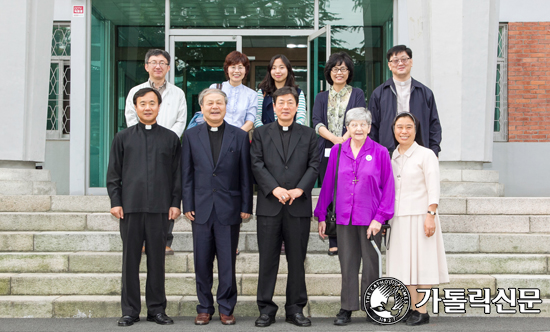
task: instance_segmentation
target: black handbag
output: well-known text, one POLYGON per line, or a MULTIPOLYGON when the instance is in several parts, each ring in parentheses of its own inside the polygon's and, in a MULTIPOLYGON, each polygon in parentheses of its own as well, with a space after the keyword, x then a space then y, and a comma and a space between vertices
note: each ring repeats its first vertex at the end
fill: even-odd
POLYGON ((327 209, 326 218, 325 220, 326 224, 325 234, 329 236, 337 236, 336 223, 336 216, 335 212, 336 200, 337 191, 338 177, 338 170, 340 153, 342 148, 342 144, 340 144, 338 151, 336 168, 335 175, 334 189, 333 196, 333 200, 330 204, 327 209))

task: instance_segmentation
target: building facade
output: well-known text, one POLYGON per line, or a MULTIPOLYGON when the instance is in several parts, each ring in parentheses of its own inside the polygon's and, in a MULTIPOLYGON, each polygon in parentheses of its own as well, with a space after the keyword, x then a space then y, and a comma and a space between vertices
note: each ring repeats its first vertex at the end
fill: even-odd
MULTIPOLYGON (((368 99, 374 88, 390 77, 385 56, 387 49, 394 45, 405 44, 412 48, 414 61, 412 76, 434 90, 443 129, 441 164, 445 169, 497 169, 508 196, 550 196, 550 185, 544 182, 543 157, 550 149, 548 94, 544 87, 550 74, 543 67, 550 27, 542 16, 550 7, 544 0, 437 1, 433 0, 232 0, 48 0, 39 3, 51 5, 49 20, 35 22, 36 30, 48 28, 51 39, 48 64, 35 62, 41 69, 41 83, 48 87, 48 95, 43 92, 36 105, 44 105, 41 117, 43 133, 23 140, 44 140, 43 152, 31 158, 3 151, 0 158, 9 167, 14 167, 13 159, 27 161, 26 167, 37 162, 51 172, 58 194, 85 195, 105 195, 105 175, 111 141, 116 132, 125 128, 124 107, 126 95, 131 88, 148 78, 143 66, 145 52, 151 48, 165 48, 172 56, 168 79, 186 92, 189 120, 198 109, 197 93, 210 85, 224 80, 223 59, 231 50, 240 50, 251 59, 251 69, 246 85, 255 89, 267 72, 267 64, 273 55, 283 53, 292 61, 299 85, 306 94, 308 115, 317 93, 328 88, 323 76, 324 63, 331 52, 346 51, 351 55, 356 65, 352 86, 363 89, 368 99), (49 81, 44 80, 49 71, 49 81)), ((28 1, 11 7, 27 16, 35 10, 32 5, 40 1, 28 1)), ((14 119, 12 123, 22 123, 28 127, 22 119, 14 119)), ((33 112, 38 113, 40 106, 34 106, 33 112)))

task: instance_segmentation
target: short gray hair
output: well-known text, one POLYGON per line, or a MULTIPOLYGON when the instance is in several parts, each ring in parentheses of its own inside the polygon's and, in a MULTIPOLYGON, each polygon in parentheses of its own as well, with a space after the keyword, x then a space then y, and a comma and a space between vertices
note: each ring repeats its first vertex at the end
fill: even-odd
POLYGON ((201 93, 199 95, 199 105, 202 106, 203 106, 203 100, 207 95, 214 94, 218 94, 223 96, 224 98, 225 104, 227 105, 228 100, 227 96, 222 90, 213 88, 208 88, 201 91, 201 93))
POLYGON ((372 123, 372 117, 371 112, 367 109, 363 107, 358 107, 348 110, 345 116, 346 120, 345 121, 345 126, 347 127, 353 121, 366 121, 369 125, 369 127, 372 123))

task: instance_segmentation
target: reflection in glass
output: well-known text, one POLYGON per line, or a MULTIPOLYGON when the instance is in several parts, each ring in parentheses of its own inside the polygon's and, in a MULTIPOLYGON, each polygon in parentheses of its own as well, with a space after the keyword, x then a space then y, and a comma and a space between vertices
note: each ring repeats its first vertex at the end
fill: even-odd
POLYGON ((215 0, 170 0, 170 20, 172 28, 194 29, 199 28, 238 28, 301 29, 311 29, 314 25, 314 0, 233 0, 229 1, 215 0))
POLYGON ((201 109, 198 100, 198 95, 203 89, 207 88, 212 84, 221 83, 227 80, 223 68, 225 58, 228 54, 236 49, 236 42, 175 42, 175 49, 174 60, 175 66, 171 70, 175 70, 175 80, 174 84, 182 89, 186 94, 188 123, 194 114, 201 109))

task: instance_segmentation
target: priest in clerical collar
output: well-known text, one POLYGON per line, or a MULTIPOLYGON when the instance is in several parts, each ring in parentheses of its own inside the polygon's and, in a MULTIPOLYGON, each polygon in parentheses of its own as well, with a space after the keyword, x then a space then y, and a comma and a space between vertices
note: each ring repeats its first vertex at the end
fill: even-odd
POLYGON ((147 273, 146 288, 147 320, 163 325, 174 323, 165 313, 167 303, 165 293, 165 249, 170 220, 174 220, 180 215, 181 191, 181 148, 178 136, 172 131, 158 125, 156 121, 162 99, 158 90, 148 87, 137 91, 132 99, 139 119, 138 123, 116 134, 112 142, 107 175, 107 188, 111 202, 111 214, 120 220, 120 232, 123 243, 122 290, 121 302, 122 316, 118 321, 118 326, 129 326, 140 321, 141 303, 139 273, 142 245, 146 241, 145 252, 147 256, 147 273))
POLYGON ((286 321, 298 326, 311 326, 311 321, 302 313, 307 301, 304 261, 306 256, 312 210, 311 193, 317 178, 319 165, 319 156, 317 148, 317 135, 313 129, 294 122, 298 101, 298 93, 294 87, 283 87, 273 93, 274 107, 278 121, 256 128, 254 132, 251 149, 252 171, 258 184, 257 207, 257 232, 260 264, 257 297, 260 316, 255 322, 256 326, 265 327, 274 323, 278 307, 273 301, 273 297, 279 264, 281 244, 284 240, 288 272, 285 309, 286 313, 286 321))
POLYGON ((238 289, 236 282, 236 253, 239 236, 240 225, 243 219, 249 218, 252 211, 252 179, 250 161, 250 145, 248 133, 237 127, 225 122, 227 96, 223 91, 216 89, 205 89, 199 95, 199 102, 205 122, 185 131, 182 141, 182 191, 183 210, 187 218, 192 221, 194 266, 195 270, 197 295, 199 302, 196 309, 195 325, 205 325, 209 323, 215 311, 212 291, 213 281, 213 258, 217 256, 218 270, 218 285, 216 298, 221 324, 231 325, 236 323, 233 313, 237 300, 238 289))

